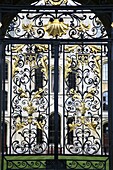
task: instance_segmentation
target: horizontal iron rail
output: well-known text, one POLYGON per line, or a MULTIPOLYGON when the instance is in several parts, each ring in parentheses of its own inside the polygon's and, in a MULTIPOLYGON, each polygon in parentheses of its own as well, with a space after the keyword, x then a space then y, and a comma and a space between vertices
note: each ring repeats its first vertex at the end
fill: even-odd
MULTIPOLYGON (((81 156, 85 158, 88 157, 92 156, 90 157, 94 158, 92 157, 102 157, 108 159, 109 157, 109 155, 89 155, 79 154, 81 155, 73 154, 60 154, 62 155, 59 154, 58 156, 62 156, 63 157, 67 156, 67 157, 71 156, 72 157, 77 157, 75 158, 80 157, 81 157, 81 156)), ((52 156, 54 160, 54 158, 53 155, 47 154, 17 154, 19 155, 13 154, 5 154, 4 157, 7 158, 9 157, 10 159, 10 156, 16 156, 16 158, 19 157, 23 156, 24 157, 28 156, 29 157, 33 156, 38 157, 36 156, 40 157, 47 156, 52 156)), ((44 159, 45 159, 45 158, 44 157, 44 159)))
POLYGON ((7 38, 1 38, 0 41, 0 43, 9 44, 16 44, 14 43, 18 44, 22 43, 23 44, 40 44, 38 43, 46 44, 50 44, 54 42, 56 42, 60 44, 68 44, 68 45, 72 43, 76 43, 77 44, 82 45, 86 43, 95 44, 95 45, 99 45, 103 44, 103 45, 107 43, 108 42, 109 42, 113 41, 113 39, 97 39, 99 38, 95 39, 25 39, 11 38, 7 39, 9 38, 5 39, 7 38))
POLYGON ((104 10, 104 12, 109 12, 111 11, 112 13, 113 9, 113 4, 98 5, 86 5, 70 6, 48 6, 44 5, 40 6, 26 5, 11 5, 3 4, 5 5, 0 4, 0 12, 17 12, 21 10, 74 10, 76 13, 76 10, 94 10, 100 12, 104 10))

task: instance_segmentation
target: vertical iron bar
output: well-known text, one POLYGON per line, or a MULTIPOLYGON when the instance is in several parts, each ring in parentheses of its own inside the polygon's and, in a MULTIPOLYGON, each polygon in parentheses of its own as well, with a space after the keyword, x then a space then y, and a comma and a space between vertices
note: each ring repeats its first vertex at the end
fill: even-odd
POLYGON ((55 46, 54 51, 55 56, 54 59, 54 127, 55 125, 54 138, 55 145, 54 158, 56 163, 55 167, 56 165, 56 169, 57 169, 58 155, 58 82, 59 84, 58 79, 58 70, 59 72, 58 65, 58 59, 59 61, 58 55, 59 51, 58 44, 56 43, 52 45, 54 45, 55 46))
MULTIPOLYGON (((51 113, 50 108, 50 57, 51 59, 50 51, 51 51, 50 47, 51 47, 49 43, 48 46, 48 99, 49 103, 48 112, 48 128, 49 126, 49 121, 50 111, 51 113)), ((50 144, 49 139, 48 141, 48 154, 50 154, 50 148, 49 150, 50 144)), ((49 136, 49 131, 48 133, 48 138, 49 136)))
POLYGON ((65 49, 66 45, 63 45, 62 54, 63 52, 63 147, 62 151, 64 155, 65 153, 65 147, 64 149, 65 145, 65 141, 66 143, 65 138, 65 132, 66 134, 65 129, 66 124, 64 123, 66 123, 65 118, 65 64, 66 58, 65 49))
MULTIPOLYGON (((4 145, 5 140, 4 142, 5 132, 5 54, 4 56, 5 52, 5 48, 3 43, 2 46, 2 156, 3 162, 4 160, 4 151, 5 143, 4 145)), ((3 164, 3 167, 2 167, 4 170, 4 162, 2 164, 3 164)))
POLYGON ((10 70, 11 68, 10 73, 10 80, 9 78, 10 86, 10 115, 9 113, 10 117, 10 120, 9 118, 10 122, 10 126, 9 124, 10 130, 10 135, 9 133, 10 138, 9 147, 9 154, 11 154, 12 148, 12 132, 11 128, 12 124, 12 113, 11 115, 12 109, 12 79, 13 81, 12 76, 12 60, 13 54, 12 47, 13 47, 11 43, 9 49, 11 57, 10 66, 10 70))
MULTIPOLYGON (((0 76, 0 97, 1 95, 2 96, 2 32, 0 27, 0 69, 1 67, 0 76)), ((1 97, 0 101, 0 137, 1 135, 0 140, 0 154, 2 151, 2 97, 1 97)), ((3 159, 1 158, 1 154, 0 156, 0 169, 3 169, 3 159)), ((0 24, 2 20, 2 15, 0 12, 0 24)))
POLYGON ((103 76, 102 72, 103 74, 103 67, 102 69, 103 64, 102 60, 103 62, 102 53, 102 47, 103 47, 101 43, 101 73, 100 77, 101 81, 100 80, 101 85, 100 83, 101 88, 100 92, 101 90, 101 97, 100 95, 101 99, 101 156, 103 154, 103 150, 102 141, 102 135, 103 129, 102 131, 103 127, 102 122, 103 116, 102 109, 103 111, 102 107, 103 109, 103 102, 102 104, 103 96, 103 91, 102 86, 103 76))
MULTIPOLYGON (((109 170, 112 170, 113 168, 113 29, 111 26, 111 45, 109 45, 109 47, 108 52, 109 50, 108 57, 108 66, 109 64, 108 71, 108 93, 109 91, 108 96, 108 107, 109 105, 108 112, 108 120, 109 124, 108 122, 109 128, 109 170)), ((112 13, 112 21, 110 22, 113 22, 113 10, 112 13)))

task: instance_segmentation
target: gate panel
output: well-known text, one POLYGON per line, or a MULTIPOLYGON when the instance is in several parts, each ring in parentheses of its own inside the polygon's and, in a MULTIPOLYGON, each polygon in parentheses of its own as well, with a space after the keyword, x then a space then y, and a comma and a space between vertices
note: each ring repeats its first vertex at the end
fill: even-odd
MULTIPOLYGON (((57 44, 58 49, 57 54, 55 54, 56 48, 55 44, 14 44, 6 46, 6 59, 11 65, 10 73, 11 81, 9 81, 10 89, 10 101, 7 105, 11 105, 10 112, 10 117, 6 117, 10 131, 8 131, 8 139, 10 139, 8 145, 7 155, 12 155, 16 154, 25 155, 45 155, 52 155, 55 157, 40 159, 37 156, 37 160, 32 159, 33 167, 29 159, 25 161, 23 166, 22 160, 19 157, 21 164, 18 165, 19 160, 11 160, 7 157, 5 157, 9 169, 18 169, 25 165, 26 169, 35 168, 36 163, 41 165, 36 166, 39 169, 48 168, 52 168, 53 162, 57 160, 59 155, 67 156, 78 155, 96 155, 100 156, 104 153, 102 143, 102 122, 104 118, 102 107, 102 97, 103 85, 102 66, 107 58, 107 48, 106 44, 87 44, 81 45, 72 43, 71 45, 59 43, 61 44, 57 44), (57 70, 55 72, 55 55, 58 56, 57 70), (55 88, 57 88, 58 100, 56 103, 55 88), (55 81, 57 75, 58 84, 55 87, 55 81), (56 114, 55 105, 57 104, 58 108, 58 112, 56 114), (56 117, 57 119, 56 127, 57 129, 57 133, 56 135, 55 127, 56 117), (55 140, 57 137, 57 143, 55 140)), ((107 157, 101 162, 101 167, 95 157, 91 160, 90 165, 87 165, 87 161, 86 157, 82 166, 81 160, 73 160, 64 159, 64 163, 59 162, 57 168, 61 167, 65 169, 73 169, 83 168, 83 165, 90 169, 93 167, 96 169, 98 164, 99 169, 106 169, 107 157), (76 165, 72 165, 76 163, 76 165)))
POLYGON ((3 60, 5 66, 5 62, 9 63, 8 72, 9 78, 3 77, 3 105, 3 133, 6 144, 3 143, 3 160, 6 165, 4 170, 24 169, 28 170, 41 169, 56 169, 64 170, 68 169, 107 170, 108 160, 107 156, 108 152, 105 147, 103 148, 104 143, 103 138, 103 124, 108 116, 108 110, 106 110, 108 103, 107 93, 103 94, 103 92, 108 90, 107 84, 108 79, 104 80, 105 72, 107 72, 103 66, 107 61, 108 56, 107 37, 107 33, 103 25, 97 16, 89 10, 75 10, 76 5, 71 7, 75 3, 71 1, 69 4, 64 5, 71 8, 66 11, 65 7, 51 8, 51 5, 43 10, 42 6, 37 6, 31 10, 22 10, 12 21, 6 33, 5 40, 5 57, 3 60), (87 156, 92 154, 92 159, 87 156), (8 126, 4 126, 6 121, 8 126))
POLYGON ((102 110, 101 105, 102 97, 101 99, 102 85, 102 63, 105 57, 107 57, 105 51, 104 53, 103 49, 105 46, 90 44, 85 44, 87 45, 69 45, 65 46, 65 51, 64 49, 65 57, 65 68, 64 66, 65 74, 65 96, 64 103, 65 109, 66 125, 67 127, 65 131, 65 145, 66 151, 67 153, 76 154, 101 154, 102 150, 102 145, 101 141, 102 137, 102 110))
POLYGON ((10 95, 11 103, 10 101, 11 106, 10 119, 10 142, 9 146, 8 153, 13 154, 35 154, 46 153, 48 148, 48 131, 47 133, 48 125, 48 120, 49 110, 48 112, 49 104, 49 86, 48 79, 49 75, 48 71, 49 63, 49 45, 44 45, 34 44, 36 45, 28 44, 22 44, 16 45, 16 44, 11 46, 12 54, 5 57, 10 61, 12 70, 10 70, 12 80, 11 82, 11 90, 10 95))

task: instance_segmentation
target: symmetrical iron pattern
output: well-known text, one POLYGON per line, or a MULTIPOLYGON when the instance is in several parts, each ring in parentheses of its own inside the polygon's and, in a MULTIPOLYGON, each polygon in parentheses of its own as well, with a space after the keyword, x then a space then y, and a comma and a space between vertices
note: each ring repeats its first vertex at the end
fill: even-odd
MULTIPOLYGON (((107 33, 102 23, 98 17, 93 13, 90 10, 80 11, 68 10, 63 10, 57 9, 57 13, 56 10, 50 8, 49 10, 38 10, 38 13, 32 10, 32 12, 25 10, 24 10, 20 13, 13 19, 6 34, 6 38, 19 38, 26 39, 24 38, 35 39, 37 38, 42 39, 50 39, 48 38, 57 39, 83 39, 106 38, 107 34, 107 33)), ((68 7, 68 5, 73 4, 71 0, 70 3, 71 4, 67 4, 68 7)), ((58 2, 60 1, 55 1, 58 2)))
MULTIPOLYGON (((95 45, 87 44, 85 45, 62 45, 63 53, 59 52, 60 58, 60 66, 63 62, 62 68, 64 76, 61 76, 64 82, 64 85, 60 92, 62 96, 60 99, 60 103, 64 109, 61 118, 63 122, 61 126, 60 132, 61 134, 64 127, 64 135, 63 144, 61 141, 61 145, 63 145, 63 151, 60 153, 83 154, 101 154, 102 147, 101 143, 102 135, 101 122, 102 124, 101 96, 101 84, 102 74, 101 76, 103 58, 107 56, 107 45, 95 45), (70 133, 73 136, 70 139, 70 133), (69 119, 73 120, 68 123, 69 119), (73 77, 69 78, 73 73, 73 77)), ((46 44, 16 44, 11 46, 12 60, 10 58, 12 65, 12 80, 11 85, 12 89, 11 100, 11 136, 10 151, 11 153, 26 154, 37 154, 47 153, 49 145, 49 137, 48 133, 49 129, 49 117, 51 114, 50 108, 52 104, 53 100, 52 101, 53 95, 50 91, 50 85, 52 80, 50 77, 50 69, 52 65, 54 60, 50 59, 51 46, 46 44), (36 70, 40 68, 41 77, 36 82, 36 70), (41 142, 39 144, 37 141, 37 129, 39 129, 41 134, 40 138, 41 142), (42 81, 42 84, 40 85, 39 81, 42 81), (35 84, 39 82, 39 86, 35 84)), ((6 51, 6 59, 11 55, 6 51)))
MULTIPOLYGON (((9 160, 11 159, 7 157, 6 159, 5 157, 5 160, 7 164, 7 170, 19 170, 17 169, 21 170, 26 169, 26 170, 30 170, 34 169, 33 170, 38 168, 38 170, 42 170, 46 169, 51 170, 56 168, 55 162, 54 159, 48 160, 42 159, 44 160, 39 159, 35 159, 29 160, 29 158, 25 160, 20 160, 18 157, 17 160, 9 160)), ((101 159, 103 160, 98 161, 93 158, 92 160, 88 161, 87 160, 87 159, 82 160, 76 159, 78 160, 69 160, 71 159, 64 160, 66 159, 60 160, 58 162, 58 169, 63 170, 69 169, 70 170, 85 170, 83 169, 92 170, 107 170, 107 166, 108 160, 107 158, 101 159)))
MULTIPOLYGON (((101 131, 101 123, 102 119, 101 104, 101 78, 102 80, 101 71, 102 57, 106 56, 105 46, 102 46, 105 48, 101 48, 101 46, 89 45, 75 45, 71 46, 67 45, 69 46, 65 46, 66 55, 65 78, 66 87, 67 91, 65 91, 66 95, 65 104, 65 116, 67 119, 72 118, 72 122, 68 124, 69 128, 70 129, 68 133, 73 133, 72 145, 68 145, 68 142, 66 145, 67 150, 71 153, 82 154, 92 154, 99 153, 101 148, 101 138, 102 140, 101 131), (69 89, 69 81, 68 77, 70 73, 73 73, 75 77, 73 84, 75 88, 70 87, 72 88, 69 89)), ((68 136, 68 134, 66 134, 66 139, 68 136)))
MULTIPOLYGON (((48 76, 48 46, 46 45, 26 45, 20 44, 22 45, 16 45, 12 46, 12 94, 11 107, 12 105, 11 112, 11 146, 11 153, 21 153, 19 154, 28 153, 43 153, 47 148, 47 134, 46 134, 44 129, 46 128, 47 121, 48 115, 47 117, 48 99, 47 90, 45 87, 47 86, 48 76), (41 77, 43 80, 43 87, 37 87, 36 84, 35 76, 37 68, 38 70, 39 68, 42 73, 43 71, 43 77, 41 77), (43 134, 43 138, 41 144, 37 144, 37 129, 39 129, 43 134)), ((42 80, 37 80, 40 81, 42 80)))
MULTIPOLYGON (((5 48, 5 59, 9 61, 10 64, 9 73, 10 94, 8 98, 10 109, 8 108, 9 119, 7 119, 9 128, 8 135, 8 150, 6 155, 44 155, 49 155, 54 154, 55 158, 60 154, 65 155, 83 155, 102 155, 102 122, 103 118, 102 111, 102 67, 104 60, 108 58, 108 43, 105 42, 108 38, 107 33, 98 16, 88 9, 75 10, 74 7, 82 4, 76 2, 67 0, 54 1, 56 0, 45 0, 45 2, 39 1, 32 4, 35 8, 29 10, 25 9, 20 11, 14 18, 10 24, 6 33, 5 38, 6 45, 5 48), (58 118, 57 123, 53 122, 54 118, 58 118), (55 79, 58 79, 57 85, 54 84, 55 79), (55 127, 57 127, 58 133, 55 134, 55 127), (58 107, 58 113, 55 109, 56 104, 58 107), (45 10, 41 10, 43 6, 45 10), (11 43, 7 42, 11 39, 11 43), (55 141, 56 137, 59 141, 55 141), (58 101, 56 96, 58 95, 58 101)), ((8 160, 8 157, 4 156, 7 164, 7 170, 22 169, 30 170, 47 168, 48 164, 47 159, 41 160, 8 160)), ((107 160, 97 161, 95 157, 94 160, 65 160, 65 168, 69 169, 106 170, 106 164, 107 160)), ((55 169, 55 163, 59 161, 58 159, 52 159, 53 167, 55 169)))

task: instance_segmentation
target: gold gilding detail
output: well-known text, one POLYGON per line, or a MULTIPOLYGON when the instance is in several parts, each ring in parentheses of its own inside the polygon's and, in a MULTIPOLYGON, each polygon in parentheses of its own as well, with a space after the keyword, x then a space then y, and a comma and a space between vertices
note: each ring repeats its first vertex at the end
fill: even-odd
POLYGON ((67 33, 65 32, 69 29, 69 25, 64 23, 63 19, 62 21, 57 20, 59 19, 55 19, 53 20, 48 22, 48 24, 44 25, 44 29, 47 33, 48 31, 48 34, 54 36, 52 37, 61 36, 63 35, 67 33))
MULTIPOLYGON (((101 48, 95 45, 87 45, 90 49, 92 53, 97 53, 101 52, 101 48)), ((71 46, 67 46, 66 45, 65 50, 69 52, 74 52, 74 50, 78 47, 80 46, 78 45, 75 45, 71 46)))
POLYGON ((88 45, 91 50, 92 53, 96 53, 101 52, 101 48, 97 46, 93 45, 88 45))
POLYGON ((89 30, 91 28, 90 24, 88 25, 86 25, 81 22, 80 23, 80 24, 78 28, 76 29, 81 32, 85 32, 89 30))
POLYGON ((71 71, 72 72, 71 66, 72 62, 72 59, 71 58, 67 56, 66 59, 65 72, 65 80, 71 71))
POLYGON ((24 25, 26 24, 22 24, 22 29, 27 32, 29 33, 34 32, 35 32, 35 29, 33 27, 33 23, 28 24, 24 25))
POLYGON ((75 128, 81 125, 78 123, 76 123, 72 122, 72 124, 68 124, 69 128, 70 126, 70 131, 69 132, 73 131, 75 129, 77 129, 75 128))
POLYGON ((14 77, 16 72, 20 71, 19 70, 18 68, 18 64, 19 58, 17 56, 13 56, 14 64, 13 62, 12 69, 12 77, 14 77))
POLYGON ((21 44, 17 45, 13 47, 12 48, 13 51, 18 53, 22 52, 22 50, 25 45, 26 44, 21 44))
POLYGON ((113 23, 112 21, 111 26, 113 29, 113 23))
POLYGON ((38 44, 35 45, 38 51, 40 52, 44 52, 48 50, 48 45, 43 44, 45 45, 40 44, 36 45, 38 44))
POLYGON ((28 116, 28 124, 32 124, 33 117, 32 116, 28 116))
POLYGON ((81 62, 82 66, 86 65, 84 64, 88 64, 89 55, 87 54, 78 54, 77 57, 78 61, 78 65, 80 65, 81 62))
POLYGON ((92 99, 94 96, 95 92, 95 88, 91 88, 85 96, 84 98, 87 99, 88 98, 92 99))
POLYGON ((76 123, 72 122, 72 124, 68 124, 69 128, 70 126, 70 131, 68 132, 70 132, 76 129, 76 128, 82 126, 80 125, 85 125, 86 126, 91 130, 95 131, 96 132, 97 123, 93 122, 94 121, 90 122, 86 122, 86 120, 84 116, 81 116, 80 121, 80 123, 76 123))
POLYGON ((36 60, 37 56, 34 54, 28 54, 30 55, 25 54, 25 63, 31 65, 29 66, 36 65, 36 60))
POLYGON ((50 3, 55 6, 58 5, 59 5, 64 2, 65 4, 69 1, 67 0, 45 0, 45 3, 50 3))
POLYGON ((101 57, 99 56, 95 56, 97 57, 94 57, 95 66, 94 71, 94 73, 98 75, 100 78, 101 74, 101 63, 100 65, 101 57))
POLYGON ((44 90, 41 88, 39 88, 39 90, 35 92, 35 93, 32 99, 36 99, 41 98, 41 94, 44 90))
POLYGON ((34 125, 36 125, 38 129, 43 130, 44 124, 45 126, 45 121, 41 122, 42 121, 38 121, 34 123, 36 124, 34 125))
POLYGON ((42 68, 41 71, 45 74, 45 78, 48 79, 48 66, 46 60, 47 62, 47 56, 43 56, 40 61, 41 61, 42 68))
POLYGON ((16 131, 20 130, 20 129, 24 128, 25 124, 24 122, 20 123, 22 122, 18 122, 17 124, 16 122, 16 131))
POLYGON ((28 97, 25 91, 21 88, 19 88, 18 91, 20 93, 20 97, 23 98, 28 98, 28 97))
POLYGON ((17 131, 21 129, 25 126, 25 122, 21 122, 20 119, 19 115, 16 120, 16 131, 17 131))
POLYGON ((88 128, 94 131, 96 131, 97 123, 93 122, 88 122, 84 125, 88 126, 88 128))
POLYGON ((32 102, 29 102, 27 107, 23 107, 24 110, 28 112, 28 115, 31 115, 36 112, 36 108, 33 106, 32 102))
POLYGON ((82 102, 80 107, 76 109, 80 111, 83 116, 86 112, 87 110, 88 112, 89 108, 85 106, 85 102, 82 102))
POLYGON ((72 89, 70 89, 70 94, 71 94, 73 99, 81 99, 81 98, 80 94, 76 93, 76 90, 72 89))
POLYGON ((79 45, 74 45, 72 46, 67 46, 66 45, 65 50, 69 52, 74 52, 74 51, 78 46, 79 45))

